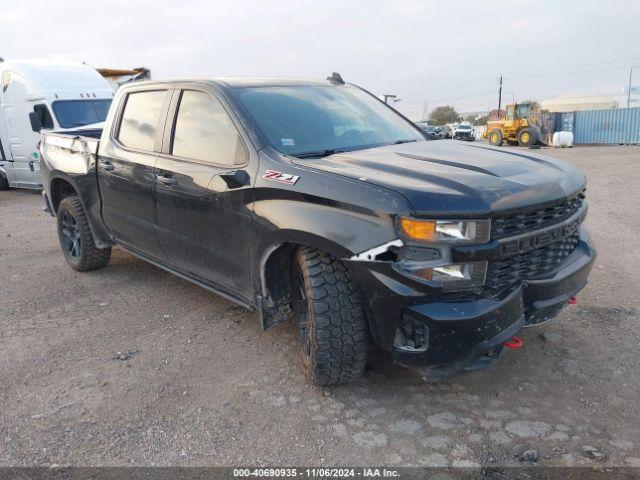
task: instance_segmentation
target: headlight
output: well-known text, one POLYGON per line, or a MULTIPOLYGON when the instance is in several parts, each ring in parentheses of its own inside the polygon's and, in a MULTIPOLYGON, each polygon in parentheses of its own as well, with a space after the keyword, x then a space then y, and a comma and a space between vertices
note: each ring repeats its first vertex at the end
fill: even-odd
POLYGON ((420 220, 407 217, 399 217, 397 225, 401 235, 406 239, 412 241, 440 244, 460 244, 485 243, 489 241, 490 237, 490 220, 475 220, 471 221, 449 220, 420 220))
POLYGON ((398 263, 398 267, 411 276, 421 280, 426 280, 432 282, 437 282, 444 291, 453 291, 466 290, 470 288, 484 285, 487 269, 487 261, 461 264, 455 264, 436 266, 425 264, 425 262, 404 261, 398 263))

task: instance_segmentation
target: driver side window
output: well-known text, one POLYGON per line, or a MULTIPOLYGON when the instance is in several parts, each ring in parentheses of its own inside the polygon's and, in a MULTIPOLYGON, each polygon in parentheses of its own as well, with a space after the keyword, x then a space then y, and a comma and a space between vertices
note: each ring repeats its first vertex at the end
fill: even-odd
POLYGON ((248 153, 235 126, 223 107, 215 98, 205 92, 186 90, 182 93, 175 122, 171 152, 175 156, 212 163, 218 165, 232 166, 247 163, 248 153))

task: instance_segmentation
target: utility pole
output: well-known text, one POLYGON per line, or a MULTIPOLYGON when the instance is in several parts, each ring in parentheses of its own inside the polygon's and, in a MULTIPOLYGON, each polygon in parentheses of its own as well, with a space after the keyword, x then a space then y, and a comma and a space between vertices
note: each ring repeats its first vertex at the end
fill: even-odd
POLYGON ((498 109, 498 113, 500 112, 501 106, 502 93, 503 79, 502 75, 500 75, 499 82, 499 90, 498 109))
POLYGON ((425 101, 423 103, 423 109, 422 118, 423 120, 427 120, 428 114, 428 103, 429 102, 425 101))
POLYGON ((630 70, 628 89, 627 108, 630 108, 630 101, 631 91, 632 79, 632 75, 634 67, 632 66, 630 69, 630 70))

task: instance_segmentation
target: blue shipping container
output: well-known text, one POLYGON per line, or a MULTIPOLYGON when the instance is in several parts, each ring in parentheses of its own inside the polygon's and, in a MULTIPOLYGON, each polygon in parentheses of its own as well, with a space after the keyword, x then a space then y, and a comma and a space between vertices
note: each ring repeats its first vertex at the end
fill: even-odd
POLYGON ((628 109, 615 109, 601 110, 579 111, 574 112, 573 119, 574 144, 640 144, 640 108, 630 108, 628 109))
POLYGON ((560 129, 562 131, 566 131, 571 132, 573 131, 574 113, 575 112, 566 112, 561 114, 560 129))

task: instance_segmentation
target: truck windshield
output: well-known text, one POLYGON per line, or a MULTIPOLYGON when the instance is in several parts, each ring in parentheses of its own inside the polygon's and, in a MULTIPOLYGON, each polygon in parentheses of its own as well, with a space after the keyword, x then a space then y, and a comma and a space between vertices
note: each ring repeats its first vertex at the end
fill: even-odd
POLYGON ((111 99, 97 99, 95 100, 60 100, 54 101, 52 105, 54 113, 61 128, 74 128, 105 121, 111 103, 111 99))
POLYGON ((234 90, 234 95, 267 140, 276 150, 288 155, 303 157, 325 156, 334 153, 358 150, 392 144, 426 140, 418 130, 391 109, 364 91, 352 86, 304 86, 293 86, 240 87, 234 90))

